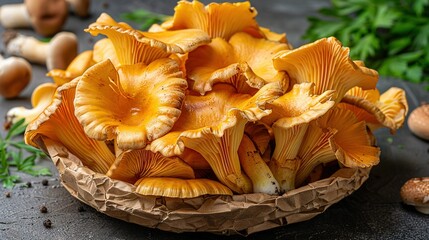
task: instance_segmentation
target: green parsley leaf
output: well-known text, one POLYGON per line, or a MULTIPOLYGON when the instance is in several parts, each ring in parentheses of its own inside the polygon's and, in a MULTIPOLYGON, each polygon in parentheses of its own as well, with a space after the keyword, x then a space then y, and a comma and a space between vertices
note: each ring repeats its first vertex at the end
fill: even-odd
POLYGON ((0 134, 0 182, 2 182, 4 188, 11 188, 20 180, 19 176, 13 174, 14 171, 17 171, 29 174, 34 176, 51 175, 50 169, 46 168, 37 167, 36 163, 38 159, 45 157, 45 154, 41 151, 31 146, 26 145, 22 140, 22 134, 25 130, 26 127, 24 123, 24 118, 11 126, 5 137, 0 134))

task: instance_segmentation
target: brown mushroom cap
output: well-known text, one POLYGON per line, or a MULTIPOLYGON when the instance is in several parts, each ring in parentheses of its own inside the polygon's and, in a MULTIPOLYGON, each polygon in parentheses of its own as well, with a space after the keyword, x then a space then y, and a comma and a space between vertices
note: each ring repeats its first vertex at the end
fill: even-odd
POLYGON ((48 53, 46 61, 46 65, 48 70, 57 69, 66 69, 73 60, 78 54, 78 42, 77 38, 75 34, 70 32, 62 32, 55 35, 50 42, 49 45, 48 53))
POLYGON ((27 86, 31 79, 31 71, 32 73, 31 65, 25 60, 21 58, 13 57, 9 57, 9 58, 2 60, 0 64, 0 95, 7 99, 17 97, 26 86, 27 86))
POLYGON ((413 178, 407 181, 402 187, 400 191, 401 197, 405 204, 411 205, 415 206, 416 210, 425 214, 429 214, 429 177, 423 177, 421 178, 413 178))
POLYGON ((413 110, 409 116, 408 121, 408 125, 411 132, 412 132, 419 137, 423 138, 424 139, 429 140, 429 104, 425 104, 413 110))
POLYGON ((34 29, 37 33, 43 36, 50 36, 60 31, 66 20, 68 15, 68 6, 65 0, 24 0, 31 21, 34 29))
POLYGON ((69 5, 72 11, 78 16, 83 18, 88 16, 89 14, 90 4, 90 0, 66 0, 66 1, 69 5))

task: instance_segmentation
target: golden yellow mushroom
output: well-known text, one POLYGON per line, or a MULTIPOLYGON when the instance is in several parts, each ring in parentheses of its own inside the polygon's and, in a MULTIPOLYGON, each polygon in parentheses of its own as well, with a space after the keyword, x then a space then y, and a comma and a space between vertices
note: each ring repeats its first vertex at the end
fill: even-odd
POLYGON ((173 53, 179 53, 183 54, 193 50, 199 46, 210 42, 210 39, 208 35, 202 31, 197 29, 189 29, 173 31, 159 32, 144 32, 133 29, 126 24, 118 23, 107 14, 103 13, 97 20, 96 22, 91 24, 85 31, 90 33, 95 36, 99 34, 105 35, 111 40, 116 52, 117 57, 121 65, 129 65, 139 63, 148 64, 157 59, 169 57, 168 56, 173 53))
POLYGON ((193 170, 191 167, 178 157, 165 157, 159 153, 154 153, 147 150, 140 149, 127 152, 124 152, 114 163, 109 170, 106 175, 112 178, 124 181, 133 184, 140 179, 144 177, 166 177, 189 178, 195 178, 193 170))
POLYGON ((5 126, 10 126, 15 123, 21 119, 25 118, 24 124, 28 124, 40 115, 49 104, 51 103, 57 87, 57 85, 53 83, 43 83, 36 87, 32 94, 31 100, 31 104, 33 108, 29 109, 22 106, 12 108, 6 113, 6 117, 5 126))
POLYGON ((211 3, 206 6, 202 3, 198 1, 194 1, 190 2, 186 1, 179 1, 175 9, 174 17, 162 24, 161 27, 168 30, 189 29, 200 29, 207 33, 212 38, 219 37, 228 40, 234 34, 238 32, 246 32, 256 37, 263 37, 263 36, 255 19, 257 12, 250 4, 250 2, 228 3, 211 3))
POLYGON ((37 118, 28 125, 25 135, 25 142, 30 145, 38 147, 36 142, 40 136, 44 136, 61 143, 73 154, 81 160, 83 164, 94 171, 101 173, 106 173, 115 159, 114 155, 103 141, 97 141, 90 138, 86 135, 82 127, 74 115, 75 110, 73 103, 75 99, 76 86, 79 80, 79 77, 72 81, 61 86, 57 89, 52 102, 37 118))
POLYGON ((389 89, 381 95, 379 94, 378 90, 363 90, 360 88, 356 87, 348 91, 338 106, 353 111, 358 119, 366 121, 367 124, 371 129, 373 131, 378 128, 382 127, 386 127, 390 128, 391 132, 394 132, 402 126, 405 120, 406 115, 408 111, 408 105, 404 90, 394 87, 389 89))
POLYGON ((158 151, 167 156, 178 155, 182 153, 185 146, 199 152, 207 161, 220 181, 237 193, 244 193, 251 192, 252 188, 250 180, 242 173, 237 152, 244 130, 245 124, 249 121, 256 121, 270 113, 270 110, 264 110, 267 102, 271 101, 277 97, 282 93, 280 86, 276 83, 270 83, 261 88, 255 95, 241 93, 237 93, 234 86, 227 84, 216 84, 212 91, 203 96, 195 95, 188 95, 185 100, 181 115, 171 131, 163 137, 153 141, 149 147, 154 152, 158 151))
POLYGON ((115 48, 110 38, 104 38, 99 40, 94 44, 93 51, 93 60, 97 63, 101 62, 108 59, 112 62, 114 66, 120 66, 120 63, 118 57, 117 57, 115 48))
POLYGON ((269 145, 272 138, 272 133, 271 128, 261 122, 250 122, 246 124, 244 131, 247 135, 252 141, 260 154, 264 155, 266 151, 269 151, 269 145))
POLYGON ((67 82, 69 82, 75 78, 82 75, 89 67, 95 64, 94 60, 93 59, 93 52, 92 50, 88 50, 81 53, 73 59, 73 60, 69 65, 66 70, 56 69, 54 69, 48 72, 47 76, 52 77, 54 81, 58 86, 62 85, 67 82))
MULTIPOLYGON (((250 87, 258 89, 262 87, 266 83, 285 80, 285 74, 276 70, 273 65, 273 58, 275 54, 283 50, 289 49, 286 44, 255 38, 248 34, 241 32, 233 35, 228 42, 221 38, 214 38, 210 44, 200 47, 189 53, 186 65, 187 73, 187 77, 193 81, 193 89, 203 94, 211 90, 213 85, 217 83, 224 82, 232 83, 233 81, 247 83, 239 88, 248 88, 250 87), (245 81, 239 79, 244 77, 245 81)), ((286 81, 283 85, 289 85, 286 81)))
POLYGON ((269 164, 271 170, 279 183, 281 187, 282 191, 288 191, 295 188, 295 176, 300 165, 300 160, 298 156, 298 152, 302 144, 307 129, 310 122, 324 115, 330 109, 334 106, 334 102, 330 100, 335 91, 329 90, 320 95, 314 94, 314 84, 310 83, 303 83, 299 84, 295 84, 292 90, 268 104, 268 108, 272 108, 272 113, 261 120, 272 128, 276 144, 274 150, 273 155, 269 164))
POLYGON ((311 128, 308 129, 303 141, 306 147, 301 147, 298 156, 301 160, 301 165, 297 173, 296 180, 296 185, 301 185, 316 166, 330 161, 336 159, 344 166, 354 168, 358 167, 362 168, 374 166, 379 162, 380 149, 374 146, 370 134, 367 130, 365 122, 357 119, 353 113, 346 109, 336 107, 320 118, 310 124, 311 128), (308 145, 308 139, 318 135, 318 141, 308 145), (320 147, 322 151, 316 149, 320 147))
POLYGON ((115 139, 118 148, 123 150, 143 148, 150 142, 164 135, 171 129, 181 112, 182 102, 185 97, 185 91, 187 87, 186 80, 180 78, 182 73, 177 62, 171 59, 165 58, 154 61, 147 66, 142 64, 124 65, 116 70, 109 59, 96 64, 85 72, 77 86, 75 103, 76 115, 88 136, 100 141, 115 139))
POLYGON ((314 42, 289 51, 284 51, 278 54, 274 59, 274 66, 277 70, 286 71, 289 76, 292 83, 310 82, 315 84, 315 94, 321 94, 328 90, 335 90, 333 98, 336 103, 340 102, 347 91, 356 86, 366 89, 375 89, 378 78, 378 73, 373 70, 357 64, 350 59, 349 54, 349 48, 343 47, 339 41, 333 37, 328 38, 324 38, 314 42))
POLYGON ((216 181, 207 179, 182 179, 178 178, 156 177, 151 177, 149 178, 143 178, 135 183, 136 188, 135 192, 142 195, 147 195, 168 197, 175 198, 192 198, 204 195, 232 195, 232 191, 220 183, 216 181))

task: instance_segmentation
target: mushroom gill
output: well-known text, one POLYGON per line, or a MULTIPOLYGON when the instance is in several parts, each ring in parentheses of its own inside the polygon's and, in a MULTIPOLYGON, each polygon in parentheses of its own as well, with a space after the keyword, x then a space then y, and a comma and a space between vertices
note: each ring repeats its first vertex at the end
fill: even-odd
POLYGON ((321 94, 328 90, 336 90, 333 99, 336 103, 340 102, 347 91, 356 86, 366 89, 374 89, 378 80, 378 73, 373 70, 357 64, 350 59, 349 54, 349 48, 343 47, 339 41, 333 37, 321 39, 309 44, 300 47, 293 50, 288 50, 280 52, 274 59, 274 66, 277 70, 286 72, 289 76, 292 83, 311 82, 315 84, 315 94, 321 94))
POLYGON ((51 103, 38 117, 27 126, 25 137, 25 142, 30 145, 37 147, 36 141, 39 136, 44 136, 56 141, 60 142, 73 154, 81 160, 83 164, 94 171, 101 173, 106 173, 111 165, 114 161, 115 157, 106 144, 102 141, 97 141, 90 138, 86 135, 82 127, 74 114, 75 109, 73 103, 75 98, 76 86, 80 79, 79 77, 70 82, 58 87, 51 103))
MULTIPOLYGON (((297 185, 302 184, 314 168, 319 164, 328 162, 328 161, 337 159, 343 166, 353 168, 364 168, 376 165, 379 161, 380 149, 372 145, 373 144, 371 136, 366 127, 366 123, 356 118, 352 111, 337 107, 331 110, 322 117, 312 122, 311 126, 313 126, 312 130, 307 129, 307 135, 311 135, 315 133, 324 134, 331 132, 333 133, 325 137, 321 142, 325 147, 324 157, 319 159, 315 157, 319 153, 310 152, 310 158, 304 158, 300 152, 298 155, 301 159, 301 166, 297 173, 296 181, 297 185)), ((304 143, 308 138, 306 135, 304 143)))
POLYGON ((408 111, 408 105, 404 90, 394 87, 389 89, 381 95, 376 90, 363 90, 360 88, 356 87, 348 91, 339 105, 340 107, 349 109, 354 112, 357 118, 365 121, 372 131, 381 127, 388 127, 393 133, 402 126, 405 120, 406 115, 408 111))
POLYGON ((178 157, 165 157, 159 153, 154 153, 147 150, 140 149, 122 153, 110 168, 106 175, 112 178, 124 181, 133 184, 143 177, 166 177, 189 178, 195 178, 195 176, 192 168, 178 157))
POLYGON ((187 87, 186 80, 180 78, 182 74, 176 61, 166 58, 154 61, 147 66, 139 64, 120 66, 117 71, 109 59, 96 64, 84 73, 77 86, 75 104, 76 116, 84 128, 86 134, 90 137, 100 141, 115 139, 119 149, 125 150, 143 148, 151 141, 165 134, 171 129, 181 112, 182 102, 185 97, 185 91, 187 87))
POLYGON ((330 109, 334 106, 334 102, 330 100, 335 91, 329 90, 320 95, 314 94, 314 83, 302 83, 300 84, 295 84, 291 90, 268 105, 267 107, 272 109, 272 113, 261 120, 272 128, 276 144, 274 150, 271 160, 269 164, 270 168, 281 187, 282 191, 288 191, 295 188, 295 176, 301 163, 301 159, 298 155, 310 122, 324 115, 330 109))

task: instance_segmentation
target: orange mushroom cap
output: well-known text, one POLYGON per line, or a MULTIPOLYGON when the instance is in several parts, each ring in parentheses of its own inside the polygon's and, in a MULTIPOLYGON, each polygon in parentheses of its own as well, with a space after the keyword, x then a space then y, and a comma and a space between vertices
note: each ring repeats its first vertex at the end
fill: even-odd
POLYGON ((212 38, 220 37, 227 40, 234 34, 238 32, 246 32, 256 37, 263 37, 263 36, 255 19, 257 12, 250 4, 250 2, 226 3, 211 3, 206 6, 202 3, 198 1, 194 1, 190 2, 186 1, 179 1, 177 6, 175 8, 175 13, 172 19, 167 21, 161 25, 161 27, 168 30, 189 29, 200 29, 207 33, 212 38))
POLYGON ((246 84, 241 88, 248 88, 250 87, 258 89, 262 87, 266 83, 278 81, 287 81, 282 85, 288 85, 287 79, 284 72, 280 72, 274 69, 272 60, 275 54, 289 48, 286 44, 255 38, 248 34, 241 32, 233 35, 228 42, 221 38, 214 38, 210 44, 198 48, 189 54, 186 66, 188 78, 195 82, 193 84, 193 89, 203 94, 211 90, 214 84, 222 82, 242 81, 237 79, 242 78, 246 79, 246 84))
POLYGON ((163 32, 154 32, 156 33, 138 31, 132 28, 128 25, 124 23, 118 23, 107 14, 102 13, 96 22, 91 24, 85 31, 90 33, 95 36, 99 34, 105 35, 111 40, 116 51, 117 57, 121 65, 129 65, 139 63, 148 64, 157 59, 168 57, 171 53, 186 53, 193 50, 199 46, 210 42, 210 39, 208 35, 202 31, 197 29, 191 29, 163 32))
POLYGON ((97 140, 103 140, 115 139, 119 148, 123 150, 143 148, 150 142, 166 134, 172 127, 179 116, 187 85, 186 80, 180 78, 182 74, 176 61, 166 58, 157 60, 146 66, 140 64, 121 66, 117 71, 109 59, 98 63, 87 70, 83 75, 77 86, 75 103, 76 115, 88 136, 97 140))

